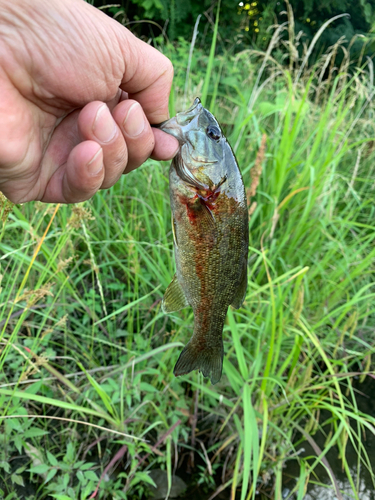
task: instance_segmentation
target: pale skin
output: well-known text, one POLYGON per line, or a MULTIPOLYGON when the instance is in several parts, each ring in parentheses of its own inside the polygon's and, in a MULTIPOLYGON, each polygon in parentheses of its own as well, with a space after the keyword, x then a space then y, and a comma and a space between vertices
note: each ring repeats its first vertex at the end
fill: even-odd
POLYGON ((20 203, 36 200, 47 202, 75 203, 89 199, 99 190, 111 187, 122 175, 138 167, 149 157, 159 160, 171 159, 179 149, 175 138, 150 126, 168 119, 168 100, 174 71, 169 60, 154 48, 138 39, 118 23, 82 0, 0 0, 0 190, 11 202, 20 203))

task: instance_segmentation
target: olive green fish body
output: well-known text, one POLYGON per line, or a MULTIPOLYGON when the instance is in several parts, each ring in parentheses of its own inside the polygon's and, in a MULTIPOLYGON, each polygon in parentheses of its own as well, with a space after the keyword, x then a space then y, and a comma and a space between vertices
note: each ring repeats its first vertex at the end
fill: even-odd
POLYGON ((223 350, 222 333, 228 306, 240 307, 245 297, 247 282, 248 216, 244 186, 234 155, 213 116, 196 100, 193 106, 187 113, 194 117, 187 125, 190 129, 177 136, 182 143, 180 151, 172 162, 170 170, 170 195, 173 220, 174 245, 176 265, 176 274, 163 299, 163 307, 166 312, 172 312, 190 304, 194 312, 194 329, 193 336, 180 355, 174 370, 176 376, 198 369, 214 383, 220 379, 222 370, 223 350), (218 139, 207 137, 207 130, 218 139))

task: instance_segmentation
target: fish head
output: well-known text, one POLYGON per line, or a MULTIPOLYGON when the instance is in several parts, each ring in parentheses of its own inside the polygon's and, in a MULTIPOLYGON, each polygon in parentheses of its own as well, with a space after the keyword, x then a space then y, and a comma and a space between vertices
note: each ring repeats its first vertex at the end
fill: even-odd
POLYGON ((159 127, 161 130, 173 136, 179 141, 181 154, 183 159, 187 159, 191 169, 198 168, 204 165, 220 162, 223 160, 225 147, 229 147, 225 137, 222 132, 219 124, 216 119, 201 103, 200 99, 196 98, 193 104, 188 110, 179 113, 174 117, 162 123, 159 127))

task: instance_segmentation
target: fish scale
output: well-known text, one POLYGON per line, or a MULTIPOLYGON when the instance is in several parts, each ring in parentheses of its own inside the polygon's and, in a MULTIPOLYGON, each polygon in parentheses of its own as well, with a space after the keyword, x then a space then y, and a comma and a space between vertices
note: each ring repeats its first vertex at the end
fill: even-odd
POLYGON ((191 305, 194 313, 194 330, 191 338, 181 353, 174 369, 176 377, 198 369, 215 384, 221 379, 224 352, 222 334, 226 315, 229 305, 239 309, 245 299, 247 284, 247 262, 249 238, 247 202, 242 177, 232 150, 215 118, 196 98, 192 107, 160 125, 160 129, 178 138, 181 148, 171 164, 169 177, 171 207, 173 218, 174 250, 176 265, 176 273, 164 296, 162 305, 164 312, 171 313, 191 305))

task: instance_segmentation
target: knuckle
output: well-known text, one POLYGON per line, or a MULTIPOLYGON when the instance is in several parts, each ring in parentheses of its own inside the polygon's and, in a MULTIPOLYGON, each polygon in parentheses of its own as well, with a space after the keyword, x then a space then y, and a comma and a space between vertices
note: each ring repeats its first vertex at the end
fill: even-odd
POLYGON ((89 199, 97 192, 100 187, 102 176, 99 172, 99 175, 88 176, 82 179, 79 185, 77 185, 74 183, 68 183, 63 191, 64 198, 66 203, 77 203, 85 201, 89 199))
POLYGON ((166 60, 166 67, 165 72, 168 78, 172 81, 174 76, 174 68, 172 63, 167 57, 166 60))
POLYGON ((106 171, 109 170, 113 172, 117 172, 125 170, 128 160, 128 154, 126 148, 121 148, 121 150, 119 151, 106 162, 106 158, 104 158, 104 163, 106 167, 106 171))
POLYGON ((23 203, 29 201, 27 197, 24 200, 22 195, 19 195, 11 193, 7 193, 6 190, 2 190, 1 185, 0 186, 0 200, 1 202, 1 197, 2 195, 10 202, 14 204, 18 204, 23 203))
POLYGON ((131 165, 135 164, 140 165, 146 161, 149 158, 153 151, 154 147, 154 141, 148 141, 147 145, 141 149, 142 148, 133 148, 129 152, 129 157, 128 164, 132 164, 131 165))
POLYGON ((123 149, 121 152, 116 155, 109 158, 104 158, 105 172, 104 179, 99 189, 108 189, 114 185, 125 171, 128 163, 128 157, 127 150, 123 149))

